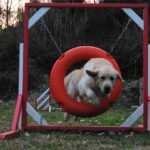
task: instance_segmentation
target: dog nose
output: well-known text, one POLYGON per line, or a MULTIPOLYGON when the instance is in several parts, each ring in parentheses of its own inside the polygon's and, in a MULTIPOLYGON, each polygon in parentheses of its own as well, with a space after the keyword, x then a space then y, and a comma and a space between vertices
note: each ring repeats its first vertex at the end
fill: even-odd
POLYGON ((109 86, 105 86, 104 88, 104 92, 107 94, 111 91, 111 87, 109 86))

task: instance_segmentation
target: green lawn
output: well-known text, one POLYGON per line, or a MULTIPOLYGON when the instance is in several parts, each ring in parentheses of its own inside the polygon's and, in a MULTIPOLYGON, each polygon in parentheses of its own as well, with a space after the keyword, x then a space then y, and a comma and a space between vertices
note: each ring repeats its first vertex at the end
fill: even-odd
MULTIPOLYGON (((85 150, 83 149, 90 150, 120 150, 124 149, 129 150, 150 150, 150 133, 126 132, 90 132, 68 131, 64 131, 60 132, 60 131, 34 131, 30 132, 22 132, 17 135, 6 140, 0 140, 0 150, 36 150, 50 149, 53 150, 60 150, 64 149, 69 150, 85 150)), ((131 109, 124 105, 124 101, 120 98, 117 103, 113 107, 113 108, 107 112, 101 115, 95 117, 89 118, 80 118, 80 122, 76 122, 72 119, 68 122, 64 124, 63 117, 63 112, 59 110, 55 111, 51 113, 41 112, 42 116, 51 124, 74 125, 118 125, 125 120, 125 118, 135 110, 131 109)), ((0 131, 8 131, 11 126, 11 123, 13 116, 15 105, 11 103, 2 103, 0 106, 0 131)), ((31 118, 28 118, 29 123, 34 124, 31 118)), ((142 117, 138 122, 138 123, 142 123, 142 117)))
MULTIPOLYGON (((51 112, 52 113, 48 113, 41 111, 40 112, 41 114, 46 120, 49 124, 54 124, 71 125, 92 125, 109 126, 117 126, 121 124, 121 123, 135 110, 128 107, 123 103, 125 103, 123 99, 121 98, 116 102, 118 103, 114 104, 112 108, 108 111, 102 114, 95 117, 81 118, 80 117, 80 122, 76 121, 74 121, 73 116, 68 122, 64 122, 63 120, 63 116, 64 112, 60 110, 56 110, 51 112)), ((28 120, 31 124, 35 124, 30 117, 28 120)), ((137 121, 137 124, 141 124, 142 122, 142 117, 141 119, 137 121)))

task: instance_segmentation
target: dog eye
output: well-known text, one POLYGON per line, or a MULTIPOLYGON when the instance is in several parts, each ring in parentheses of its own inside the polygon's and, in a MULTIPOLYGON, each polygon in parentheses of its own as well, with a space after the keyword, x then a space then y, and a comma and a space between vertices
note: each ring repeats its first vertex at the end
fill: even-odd
POLYGON ((113 82, 114 78, 115 77, 110 77, 110 81, 111 79, 113 82))
POLYGON ((106 79, 105 76, 102 76, 101 79, 104 80, 106 79))

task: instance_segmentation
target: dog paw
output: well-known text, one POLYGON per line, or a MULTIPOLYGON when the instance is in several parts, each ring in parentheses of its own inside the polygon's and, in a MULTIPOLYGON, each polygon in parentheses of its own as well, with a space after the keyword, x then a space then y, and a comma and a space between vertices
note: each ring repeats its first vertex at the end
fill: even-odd
POLYGON ((65 112, 64 115, 64 120, 66 123, 69 119, 69 114, 65 112))
POLYGON ((74 121, 80 122, 80 121, 79 117, 75 116, 74 115, 74 119, 73 117, 74 121))

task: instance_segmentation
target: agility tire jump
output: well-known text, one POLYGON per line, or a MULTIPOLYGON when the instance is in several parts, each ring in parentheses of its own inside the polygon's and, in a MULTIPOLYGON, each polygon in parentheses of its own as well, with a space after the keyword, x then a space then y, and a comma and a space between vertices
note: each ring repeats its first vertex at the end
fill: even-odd
POLYGON ((82 46, 71 49, 58 58, 58 59, 55 63, 52 69, 50 77, 50 85, 51 93, 53 97, 63 110, 73 115, 82 117, 86 117, 95 116, 102 113, 106 112, 117 100, 122 88, 122 84, 120 80, 118 80, 113 90, 109 99, 100 99, 100 105, 98 106, 83 102, 78 102, 69 96, 66 91, 64 85, 64 78, 66 75, 68 69, 74 64, 81 61, 85 61, 90 59, 93 58, 104 58, 111 62, 115 69, 121 74, 120 68, 114 58, 105 51, 99 48, 94 47, 90 46, 82 46))

